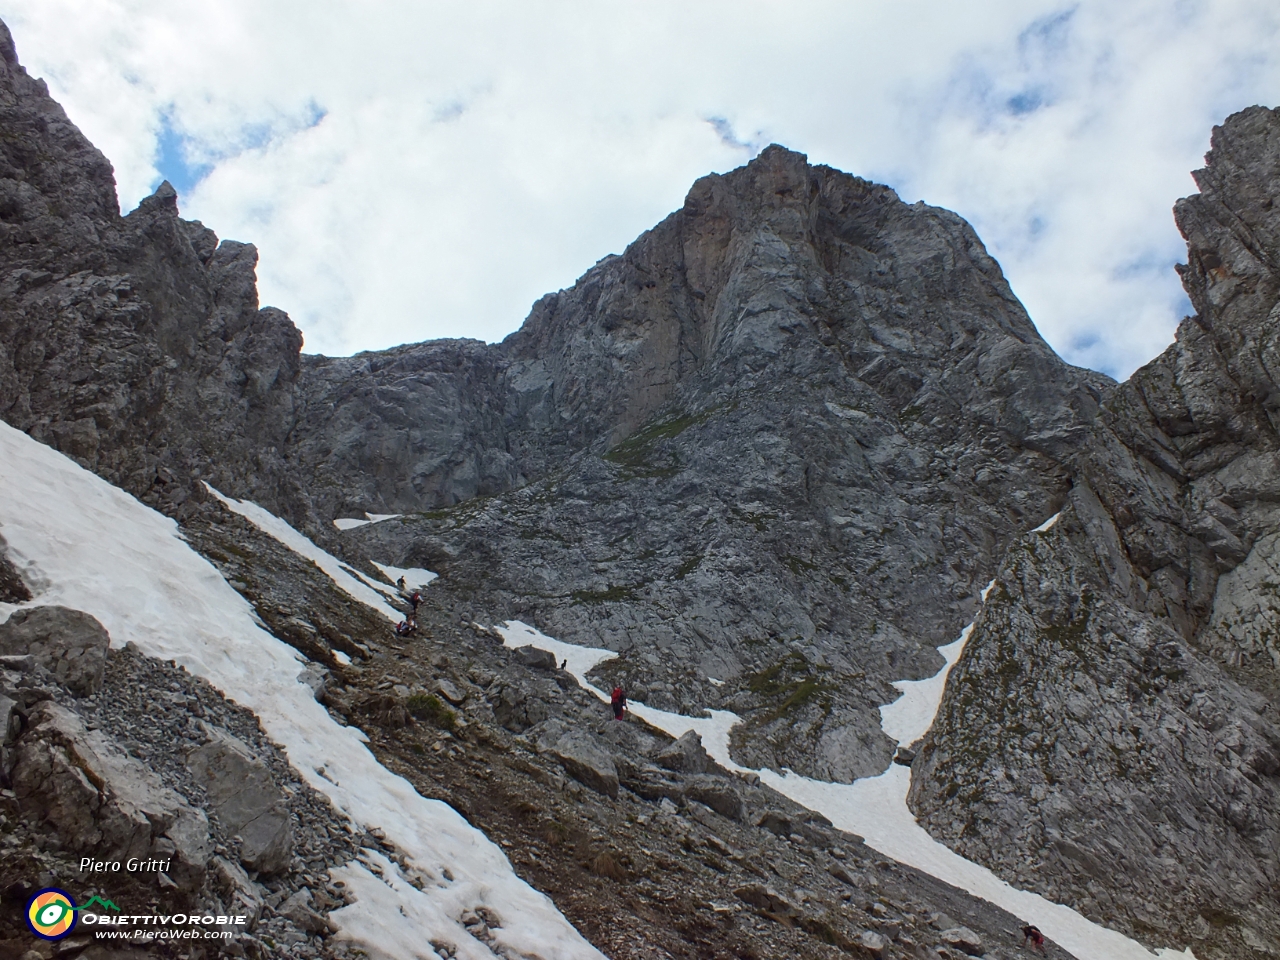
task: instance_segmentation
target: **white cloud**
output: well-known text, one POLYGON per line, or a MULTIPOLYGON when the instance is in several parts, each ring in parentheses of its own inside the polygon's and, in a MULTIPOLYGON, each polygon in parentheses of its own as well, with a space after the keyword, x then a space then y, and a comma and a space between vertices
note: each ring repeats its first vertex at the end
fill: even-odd
POLYGON ((4 0, 0 7, 30 71, 46 78, 73 118, 113 161, 126 210, 158 183, 161 146, 168 173, 178 153, 207 176, 180 198, 182 209, 225 235, 259 244, 262 299, 289 310, 314 351, 342 353, 439 336, 498 338, 516 328, 537 296, 566 284, 676 208, 697 175, 732 168, 771 139, 808 153, 811 159, 893 184, 904 196, 954 208, 975 223, 1048 340, 1068 359, 1123 375, 1164 347, 1186 305, 1172 267, 1183 251, 1169 212, 1174 199, 1195 189, 1186 173, 1201 162, 1211 124, 1251 102, 1280 102, 1280 28, 1269 0, 1021 2, 764 2, 567 2, 530 4, 259 0, 4 0))

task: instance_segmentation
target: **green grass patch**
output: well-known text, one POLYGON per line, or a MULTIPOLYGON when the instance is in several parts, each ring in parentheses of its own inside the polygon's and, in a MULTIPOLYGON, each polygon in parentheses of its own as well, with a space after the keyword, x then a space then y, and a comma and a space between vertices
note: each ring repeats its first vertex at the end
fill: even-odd
POLYGON ((454 730, 456 725, 456 714, 449 708, 434 694, 416 694, 409 697, 406 703, 406 707, 411 715, 416 719, 430 723, 439 728, 448 731, 454 730))
POLYGON ((695 555, 681 563, 673 575, 673 579, 682 580, 690 573, 699 566, 703 559, 703 555, 695 555))
POLYGON ((572 604, 600 603, 626 601, 637 599, 634 590, 634 586, 624 585, 610 586, 603 590, 597 591, 574 591, 571 595, 572 604))
POLYGON ((603 455, 603 459, 624 468, 626 478, 665 478, 675 475, 680 469, 678 458, 672 452, 667 454, 664 462, 658 462, 655 458, 658 453, 658 446, 665 441, 672 440, 691 427, 707 422, 711 417, 736 405, 721 404, 709 408, 699 413, 662 417, 652 421, 623 440, 603 455))
POLYGON ((834 686, 821 678, 821 674, 831 671, 829 667, 818 667, 809 663, 800 653, 791 653, 768 668, 750 678, 746 686, 750 691, 776 704, 756 722, 770 723, 817 702, 828 714, 833 704, 834 686))

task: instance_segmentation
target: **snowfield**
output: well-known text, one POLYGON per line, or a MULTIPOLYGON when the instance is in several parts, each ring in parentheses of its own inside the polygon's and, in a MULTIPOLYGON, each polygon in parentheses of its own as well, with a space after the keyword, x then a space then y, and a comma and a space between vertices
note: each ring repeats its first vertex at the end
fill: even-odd
MULTIPOLYGON (((690 730, 698 732, 709 755, 727 770, 757 774, 761 781, 796 802, 827 817, 837 828, 863 836, 867 845, 885 855, 977 896, 1040 928, 1045 935, 1081 960, 1196 960, 1191 950, 1161 949, 1154 955, 1139 943, 1092 922, 1070 908, 1013 887, 987 869, 964 859, 931 837, 916 820, 906 803, 911 769, 894 763, 880 776, 861 779, 851 784, 831 783, 767 769, 750 770, 732 761, 729 749, 730 730, 740 719, 730 711, 710 711, 710 718, 694 718, 660 710, 629 700, 629 711, 675 738, 690 730)), ((956 641, 939 648, 947 663, 937 674, 924 680, 894 682, 904 696, 880 709, 883 731, 902 746, 915 742, 931 728, 949 675, 974 628, 971 622, 956 641)), ((531 645, 552 652, 585 687, 607 703, 610 697, 587 680, 585 673, 598 664, 617 655, 610 650, 574 646, 549 637, 517 620, 496 627, 508 647, 531 645)), ((994 584, 994 580, 982 593, 984 601, 994 584)), ((1049 530, 1056 516, 1042 527, 1049 530)))
MULTIPOLYGON (((254 712, 268 735, 282 747, 296 771, 358 825, 381 829, 426 882, 424 893, 414 888, 396 865, 374 851, 332 873, 355 891, 360 900, 331 914, 343 937, 359 943, 373 956, 390 960, 435 959, 431 940, 452 944, 461 960, 494 960, 495 952, 465 931, 462 913, 486 906, 501 916, 503 926, 491 930, 498 945, 514 957, 536 955, 547 960, 601 960, 603 955, 584 940, 546 897, 518 878, 501 850, 444 803, 424 798, 377 762, 355 729, 338 724, 298 678, 301 656, 260 627, 252 607, 180 535, 177 524, 49 448, 0 421, 0 532, 36 599, 25 605, 63 605, 91 613, 105 625, 116 648, 133 641, 147 655, 176 662, 254 712)), ((238 511, 320 566, 349 593, 395 620, 400 617, 383 595, 277 518, 251 504, 235 503, 238 511)), ((0 603, 0 617, 6 619, 18 607, 0 603)))
MULTIPOLYGON (((0 532, 37 599, 26 605, 59 604, 90 612, 104 623, 116 647, 132 640, 147 655, 174 660, 257 714, 266 732, 283 748, 298 773, 356 823, 378 829, 407 856, 426 888, 421 892, 382 854, 371 850, 331 874, 347 883, 359 900, 330 914, 345 936, 382 958, 432 958, 431 940, 451 943, 462 960, 491 960, 496 954, 464 930, 461 915, 484 905, 500 914, 504 926, 492 930, 499 946, 511 952, 567 960, 601 958, 545 897, 516 877, 502 852, 447 805, 419 796, 409 783, 377 764, 358 730, 338 724, 298 678, 301 655, 264 631, 250 605, 183 540, 175 523, 26 435, 0 422, 0 532)), ((629 710, 674 737, 695 729, 712 757, 728 770, 755 773, 768 785, 859 836, 879 852, 980 897, 1033 924, 1080 960, 1196 960, 1190 949, 1151 951, 1065 907, 1013 887, 934 840, 919 826, 906 804, 911 770, 893 763, 883 774, 845 785, 767 770, 748 771, 730 759, 729 736, 739 717, 725 710, 694 719, 631 701, 629 710)), ((341 563, 282 520, 254 504, 229 498, 209 488, 225 505, 321 568, 349 595, 395 621, 402 615, 387 602, 397 591, 341 563)), ((974 628, 970 623, 956 641, 939 649, 947 662, 935 677, 893 684, 904 695, 881 709, 883 731, 903 746, 923 737, 932 724, 950 671, 974 628)), ((582 685, 607 703, 608 695, 585 679, 589 670, 616 653, 558 641, 517 620, 495 627, 509 647, 531 645, 551 652, 582 685)), ((427 585, 435 573, 377 565, 392 581, 403 575, 410 589, 427 585)), ((1055 515, 1033 532, 1045 533, 1059 517, 1055 515)), ((17 606, 0 603, 5 619, 17 606)))

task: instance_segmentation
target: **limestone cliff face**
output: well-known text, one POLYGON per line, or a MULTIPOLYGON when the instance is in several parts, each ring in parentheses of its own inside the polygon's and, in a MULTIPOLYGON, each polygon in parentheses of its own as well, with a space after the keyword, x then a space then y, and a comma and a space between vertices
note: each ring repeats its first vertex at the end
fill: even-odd
POLYGON ((1056 509, 1068 490, 1065 458, 1087 432, 1106 378, 1065 365, 1041 339, 971 228, 951 212, 902 202, 893 192, 772 146, 744 168, 697 181, 682 208, 568 289, 539 300, 522 328, 500 345, 445 340, 343 359, 301 357, 299 334, 280 311, 257 308, 253 250, 181 219, 167 184, 126 218, 117 215, 109 166, 17 63, 5 35, 4 117, 8 204, 0 255, 0 369, 5 419, 179 517, 196 478, 258 501, 317 535, 335 536, 328 520, 365 511, 413 516, 345 538, 353 557, 377 538, 377 551, 471 577, 492 621, 520 612, 569 640, 603 641, 625 652, 627 679, 690 709, 726 701, 752 718, 740 746, 748 760, 844 779, 882 769, 892 745, 880 732, 876 706, 894 697, 887 681, 932 672, 940 660, 930 647, 951 639, 1012 538, 1056 509))
MULTIPOLYGON (((930 647, 953 639, 1011 539, 1055 510, 1068 490, 1063 455, 1082 440, 1106 379, 1063 364, 1042 341, 969 226, 948 211, 904 203, 890 191, 773 146, 744 168, 697 182, 683 208, 616 257, 602 261, 571 289, 541 300, 522 329, 500 346, 500 402, 486 411, 507 446, 489 462, 523 485, 495 496, 346 533, 351 547, 432 567, 471 590, 483 618, 521 616, 559 637, 609 646, 624 655, 609 667, 652 702, 692 710, 723 704, 750 718, 738 744, 744 760, 840 780, 881 771, 893 746, 880 732, 877 707, 895 697, 888 681, 934 672, 941 660, 930 647)), ((415 387, 401 371, 453 347, 406 347, 387 371, 363 375, 409 394, 415 387)), ((362 500, 350 507, 391 513, 394 502, 362 500)), ((371 411, 383 393, 370 387, 359 409, 371 411)), ((475 442, 456 420, 451 428, 460 447, 475 442)), ((376 438, 387 430, 362 412, 376 438)), ((430 382, 457 385, 436 369, 430 382)))
POLYGON ((0 24, 0 337, 0 416, 141 497, 181 501, 193 474, 299 512, 301 501, 283 469, 282 450, 290 426, 293 384, 299 373, 300 334, 280 310, 258 310, 254 271, 257 255, 252 245, 218 241, 212 231, 178 218, 175 193, 167 183, 125 218, 119 214, 110 164, 80 135, 40 81, 30 78, 19 64, 7 29, 0 24))
POLYGON ((1280 117, 1280 112, 1252 107, 1216 128, 1197 195, 1178 202, 1175 215, 1188 244, 1188 264, 1180 272, 1198 314, 1182 322, 1175 345, 1108 395, 1079 458, 1068 504, 1052 530, 1024 538, 1009 554, 915 767, 912 805, 933 834, 1019 883, 1121 923, 1151 942, 1191 942, 1198 957, 1275 957, 1280 939, 1280 664, 1280 551, 1280 419, 1280 117))
POLYGON ((307 359, 300 391, 306 411, 291 439, 290 456, 310 487, 329 485, 319 505, 320 514, 365 510, 382 513, 443 506, 525 484, 582 450, 615 446, 672 405, 688 405, 691 396, 770 389, 786 380, 853 376, 896 421, 899 411, 953 437, 978 426, 1005 443, 1056 459, 1083 434, 1105 378, 1065 366, 1041 339, 971 228, 949 211, 903 204, 891 190, 806 161, 801 155, 773 146, 743 169, 697 181, 682 208, 632 244, 623 255, 604 259, 570 289, 540 299, 519 331, 495 347, 464 341, 420 344, 343 360, 307 359))

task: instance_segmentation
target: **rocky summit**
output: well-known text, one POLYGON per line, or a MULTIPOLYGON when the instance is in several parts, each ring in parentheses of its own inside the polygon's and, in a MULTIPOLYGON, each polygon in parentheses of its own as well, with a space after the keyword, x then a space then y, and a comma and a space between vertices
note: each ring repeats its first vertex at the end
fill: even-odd
MULTIPOLYGON (((1197 194, 1175 208, 1189 250, 1182 276, 1195 308, 1170 348, 1124 383, 1064 363, 1043 340, 971 227, 959 217, 772 145, 744 167, 695 182, 681 209, 534 309, 505 342, 434 341, 340 359, 307 355, 287 314, 257 302, 254 249, 183 218, 169 184, 121 216, 110 165, 19 63, 11 37, 0 24, 0 419, 170 517, 271 639, 292 647, 307 694, 420 795, 445 801, 505 850, 512 869, 610 957, 1022 957, 1021 917, 891 859, 748 771, 784 771, 839 785, 910 766, 910 808, 932 837, 999 877, 1151 947, 1191 948, 1200 960, 1280 956, 1280 385, 1280 113, 1252 107, 1217 128, 1197 194), (567 664, 536 644, 512 649, 495 628, 518 620, 563 643, 612 651, 586 677, 672 717, 733 711, 728 752, 633 717, 618 725, 567 664), (931 678, 971 621, 932 729, 915 745, 886 735, 880 710, 901 696, 894 682, 931 678), (430 570, 414 637, 396 638, 382 608, 396 570, 430 570), (245 517, 215 493, 257 503, 328 551, 245 517)), ((228 956, 378 957, 373 938, 350 921, 356 863, 427 896, 443 879, 351 809, 342 771, 325 763, 302 771, 256 716, 193 671, 212 657, 204 647, 187 668, 120 641, 121 629, 74 607, 31 556, 0 546, 0 834, 0 956, 53 956, 24 926, 22 903, 40 886, 87 883, 76 858, 134 855, 169 867, 122 890, 161 909, 246 910, 253 923, 228 956)), ((513 956, 499 907, 467 906, 452 920, 468 939, 426 938, 421 956, 513 956)), ((131 954, 73 938, 56 955, 106 960, 131 954)), ((222 947, 191 946, 183 957, 215 956, 222 947)))

